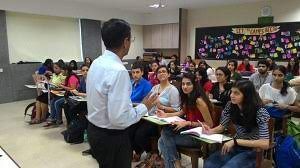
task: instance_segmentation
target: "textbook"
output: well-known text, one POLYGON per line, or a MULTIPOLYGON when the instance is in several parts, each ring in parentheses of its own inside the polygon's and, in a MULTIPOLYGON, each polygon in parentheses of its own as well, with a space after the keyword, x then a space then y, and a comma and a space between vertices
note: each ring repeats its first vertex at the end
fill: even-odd
POLYGON ((231 139, 230 137, 225 136, 221 134, 210 134, 212 135, 204 134, 202 132, 202 127, 198 127, 194 128, 184 131, 181 132, 181 134, 190 134, 198 137, 203 138, 214 141, 220 143, 224 142, 222 141, 227 141, 231 139))
POLYGON ((161 121, 162 121, 169 123, 176 122, 187 121, 177 116, 162 118, 161 118, 155 115, 152 116, 147 116, 149 117, 157 119, 161 121))

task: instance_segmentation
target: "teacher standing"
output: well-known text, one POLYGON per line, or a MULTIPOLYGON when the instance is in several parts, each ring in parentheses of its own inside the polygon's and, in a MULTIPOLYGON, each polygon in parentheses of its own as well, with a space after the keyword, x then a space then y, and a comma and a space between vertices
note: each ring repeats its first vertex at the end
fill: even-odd
POLYGON ((103 55, 94 60, 89 70, 87 80, 87 94, 88 116, 89 123, 88 130, 88 137, 93 155, 101 168, 130 168, 131 165, 132 154, 127 127, 139 121, 152 107, 157 96, 147 96, 137 107, 133 108, 131 100, 130 101, 131 89, 130 78, 128 73, 122 62, 123 57, 127 55, 132 41, 131 38, 131 30, 130 26, 126 21, 118 19, 111 19, 104 23, 101 30, 102 39, 106 48, 103 55))

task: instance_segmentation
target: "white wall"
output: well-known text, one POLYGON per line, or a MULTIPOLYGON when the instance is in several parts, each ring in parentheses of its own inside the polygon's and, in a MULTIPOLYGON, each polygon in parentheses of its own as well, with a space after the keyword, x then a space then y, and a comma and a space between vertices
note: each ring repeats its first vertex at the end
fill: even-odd
POLYGON ((187 37, 188 37, 187 44, 187 55, 194 56, 195 50, 195 28, 199 27, 203 27, 224 26, 231 25, 252 24, 256 24, 259 16, 260 18, 260 10, 262 7, 267 5, 272 7, 272 14, 274 17, 274 22, 293 22, 300 21, 300 0, 274 0, 270 1, 239 5, 224 6, 192 10, 188 10, 187 37))
POLYGON ((47 16, 35 15, 19 13, 6 12, 8 41, 10 63, 15 63, 19 61, 35 61, 44 62, 45 59, 50 58, 54 61, 58 61, 59 59, 63 59, 65 61, 69 61, 73 59, 77 61, 82 61, 80 47, 80 39, 79 26, 78 19, 70 18, 47 16))
MULTIPOLYGON (((129 59, 135 59, 137 55, 142 57, 144 52, 143 47, 143 26, 139 25, 131 25, 131 31, 132 37, 136 37, 135 38, 134 42, 131 43, 131 46, 128 55, 124 57, 124 60, 129 59)), ((103 53, 105 49, 105 46, 102 40, 102 53, 103 53)))
POLYGON ((157 9, 156 8, 157 12, 150 13, 146 13, 144 16, 144 25, 162 24, 171 23, 179 23, 179 9, 177 10, 172 10, 166 11, 157 9))
POLYGON ((174 23, 178 23, 179 19, 178 18, 178 10, 173 10, 167 11, 159 9, 155 9, 155 10, 152 14, 146 13, 145 14, 141 13, 127 11, 123 11, 119 9, 105 9, 100 6, 95 5, 91 5, 87 3, 81 3, 77 1, 70 2, 61 0, 58 4, 58 1, 44 0, 27 0, 24 2, 26 0, 2 0, 0 3, 0 9, 8 11, 28 13, 42 15, 57 16, 66 17, 79 18, 99 20, 108 20, 111 18, 117 18, 124 19, 131 24, 138 25, 151 24, 174 23))

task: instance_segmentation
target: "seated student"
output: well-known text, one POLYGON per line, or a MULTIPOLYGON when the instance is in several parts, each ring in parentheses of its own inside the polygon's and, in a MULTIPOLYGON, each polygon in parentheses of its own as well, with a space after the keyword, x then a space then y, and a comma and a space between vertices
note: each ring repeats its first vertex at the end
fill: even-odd
MULTIPOLYGON (((42 122, 46 121, 46 119, 48 111, 48 93, 43 93, 36 98, 36 106, 35 104, 36 109, 36 113, 35 118, 30 121, 29 124, 38 124, 42 122)), ((63 74, 62 70, 64 66, 62 65, 63 64, 58 62, 53 65, 54 74, 53 72, 51 79, 48 82, 57 86, 64 82, 65 78, 66 78, 63 74)))
POLYGON ((287 69, 287 73, 286 77, 288 81, 294 78, 294 76, 299 76, 299 63, 298 58, 291 58, 288 62, 287 69))
POLYGON ((248 58, 245 58, 241 64, 239 65, 237 69, 238 71, 239 72, 245 76, 249 76, 255 72, 253 65, 251 64, 250 63, 248 58))
POLYGON ((185 70, 190 72, 194 73, 194 72, 196 68, 196 63, 193 61, 191 61, 188 68, 185 68, 185 70))
POLYGON ((232 82, 230 82, 230 71, 225 67, 218 67, 215 74, 217 79, 217 82, 213 84, 213 87, 211 91, 209 96, 211 99, 215 99, 221 102, 220 104, 223 108, 225 106, 230 99, 230 96, 231 92, 232 82))
POLYGON ((133 79, 131 83, 132 83, 132 87, 131 100, 133 103, 140 103, 143 99, 150 91, 152 87, 151 83, 142 77, 143 73, 143 67, 141 63, 140 62, 136 62, 138 63, 133 64, 131 73, 133 79))
MULTIPOLYGON (((44 125, 44 127, 48 127, 52 125, 60 125, 63 123, 62 118, 62 110, 65 100, 65 98, 63 97, 55 97, 51 102, 51 111, 50 116, 46 125, 44 125)), ((59 87, 63 88, 66 92, 77 89, 79 86, 79 79, 77 75, 72 71, 71 67, 68 66, 66 70, 66 78, 64 83, 59 85, 59 87)))
POLYGON ((85 57, 84 60, 84 65, 87 65, 89 68, 92 63, 94 61, 89 57, 85 57))
POLYGON ((183 62, 183 67, 184 69, 189 68, 190 64, 192 61, 192 57, 191 56, 187 56, 184 63, 183 62))
MULTIPOLYGON (((163 110, 167 113, 171 113, 178 112, 180 108, 180 101, 178 89, 174 86, 170 84, 168 79, 169 77, 169 71, 167 67, 163 65, 157 68, 157 76, 161 84, 154 86, 150 92, 159 96, 156 101, 154 106, 149 112, 149 116, 155 115, 157 110, 163 110)), ((150 137, 157 136, 159 135, 157 126, 148 122, 144 121, 140 121, 139 124, 140 124, 136 130, 134 136, 134 140, 132 146, 136 154, 133 157, 133 161, 138 161, 141 155, 145 150, 148 154, 148 159, 142 162, 140 166, 147 163, 152 157, 152 159, 157 157, 157 154, 150 154, 151 148, 150 137)))
POLYGON ((170 72, 170 80, 177 80, 178 76, 179 74, 180 76, 181 72, 179 68, 177 66, 175 61, 170 61, 169 65, 168 63, 168 68, 170 72))
POLYGON ((213 126, 213 122, 210 113, 212 110, 212 105, 209 100, 207 96, 201 87, 200 88, 195 79, 195 75, 191 73, 185 73, 182 80, 181 87, 180 91, 181 105, 182 110, 178 112, 172 113, 166 113, 162 110, 157 111, 158 116, 162 117, 181 116, 186 115, 186 121, 173 123, 172 126, 166 127, 163 128, 158 144, 164 159, 164 164, 166 168, 181 167, 180 156, 177 150, 176 146, 195 147, 200 147, 201 143, 199 140, 197 140, 189 135, 184 135, 180 134, 181 131, 196 127, 202 126, 198 121, 204 122, 211 127, 213 126))
POLYGON ((269 57, 266 58, 266 60, 269 64, 269 68, 268 71, 272 71, 277 65, 273 59, 273 58, 269 56, 269 57))
POLYGON ((71 60, 69 63, 69 68, 70 66, 72 70, 77 70, 78 69, 77 64, 78 63, 74 60, 71 60))
POLYGON ((285 81, 285 76, 287 72, 287 70, 284 66, 280 65, 279 65, 274 68, 272 72, 273 80, 271 83, 263 84, 259 90, 259 94, 265 105, 269 106, 273 106, 279 109, 284 110, 288 110, 289 106, 295 104, 295 102, 297 94, 293 88, 289 87, 289 83, 285 81))
POLYGON ((51 59, 46 59, 42 66, 40 67, 39 68, 37 72, 38 75, 43 75, 52 74, 53 72, 53 60, 51 59))
POLYGON ((238 63, 236 60, 229 60, 227 64, 227 68, 230 70, 231 74, 231 80, 234 82, 239 80, 242 79, 242 76, 236 71, 238 63))
POLYGON ((196 78, 196 82, 200 84, 200 85, 203 89, 206 94, 207 94, 208 96, 211 91, 213 86, 212 82, 208 79, 207 71, 205 69, 201 68, 197 68, 195 72, 196 78))
POLYGON ((214 80, 215 78, 215 73, 211 66, 209 66, 205 60, 201 60, 198 65, 198 68, 202 68, 206 70, 207 71, 207 75, 210 80, 214 80))
POLYGON ((173 54, 171 57, 171 61, 175 61, 175 65, 178 66, 179 65, 179 61, 176 54, 173 54))
POLYGON ((222 149, 210 155, 208 159, 204 163, 204 168, 217 168, 224 167, 237 168, 245 166, 254 168, 256 163, 256 151, 252 149, 255 148, 267 149, 269 146, 269 138, 268 125, 269 115, 266 109, 263 108, 263 104, 255 89, 253 83, 247 80, 241 80, 236 82, 232 88, 231 98, 231 102, 228 102, 222 113, 220 125, 214 128, 211 128, 205 124, 203 124, 203 133, 210 134, 221 133, 228 128, 230 121, 232 122, 236 129, 236 133, 233 138, 234 139, 227 142, 223 145, 222 149))
POLYGON ((159 54, 157 57, 159 65, 167 65, 166 61, 163 57, 163 56, 159 54))
POLYGON ((268 73, 268 71, 269 63, 265 60, 259 60, 257 64, 258 70, 259 71, 251 75, 249 79, 254 85, 257 92, 258 92, 260 88, 263 84, 270 83, 272 82, 272 75, 268 73))
POLYGON ((158 85, 156 84, 159 84, 159 79, 158 81, 156 72, 159 65, 158 62, 154 61, 151 63, 151 66, 152 72, 149 72, 148 74, 148 78, 149 82, 153 85, 152 86, 158 85))
MULTIPOLYGON (((71 122, 72 121, 77 118, 80 113, 86 113, 87 111, 87 106, 86 102, 79 102, 75 101, 75 104, 73 100, 69 99, 67 99, 67 103, 65 109, 64 108, 66 118, 67 120, 67 124, 68 126, 71 122)), ((80 79, 80 84, 79 88, 74 90, 70 90, 70 92, 74 95, 84 97, 86 97, 86 84, 87 74, 89 69, 88 65, 83 64, 81 67, 81 73, 82 75, 80 79)))

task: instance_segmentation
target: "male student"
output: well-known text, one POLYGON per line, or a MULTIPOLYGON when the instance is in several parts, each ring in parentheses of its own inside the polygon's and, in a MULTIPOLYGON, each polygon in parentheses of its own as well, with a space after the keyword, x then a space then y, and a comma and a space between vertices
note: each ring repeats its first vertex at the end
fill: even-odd
POLYGON ((142 63, 141 62, 137 62, 133 64, 131 72, 132 76, 133 79, 131 83, 132 85, 131 101, 134 103, 138 103, 142 102, 143 98, 151 91, 152 87, 151 83, 145 79, 143 77, 143 72, 144 72, 142 63))
POLYGON ((251 75, 249 79, 254 85, 257 92, 258 92, 260 88, 263 84, 270 83, 272 82, 272 75, 268 73, 269 63, 265 60, 259 60, 257 64, 258 68, 258 72, 255 73, 251 75))
POLYGON ((139 121, 153 106, 157 96, 147 96, 137 107, 133 108, 131 100, 130 101, 131 88, 129 75, 122 62, 123 57, 127 55, 131 44, 131 30, 130 26, 126 21, 118 19, 111 19, 108 21, 103 23, 101 30, 102 39, 106 48, 103 55, 94 60, 89 70, 87 80, 87 95, 88 115, 87 117, 89 121, 88 130, 89 143, 91 147, 91 151, 101 168, 131 168, 132 151, 131 150, 129 136, 127 127, 139 121))

